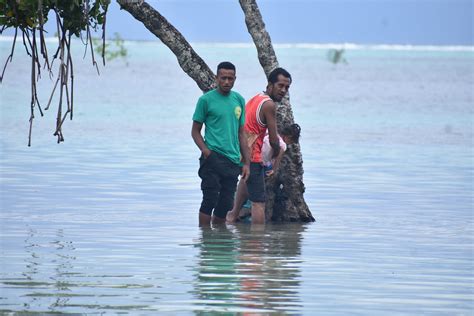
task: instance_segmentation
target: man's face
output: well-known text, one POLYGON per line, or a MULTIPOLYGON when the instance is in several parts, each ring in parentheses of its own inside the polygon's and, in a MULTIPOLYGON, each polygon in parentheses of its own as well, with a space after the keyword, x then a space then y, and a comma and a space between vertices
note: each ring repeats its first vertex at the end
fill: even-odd
POLYGON ((273 83, 269 83, 267 91, 268 95, 276 102, 279 102, 284 98, 288 91, 291 83, 289 78, 286 77, 280 74, 277 78, 277 82, 273 83))
POLYGON ((229 93, 233 86, 236 79, 235 72, 234 70, 228 69, 219 69, 217 75, 216 80, 217 86, 220 92, 224 94, 225 94, 229 93))

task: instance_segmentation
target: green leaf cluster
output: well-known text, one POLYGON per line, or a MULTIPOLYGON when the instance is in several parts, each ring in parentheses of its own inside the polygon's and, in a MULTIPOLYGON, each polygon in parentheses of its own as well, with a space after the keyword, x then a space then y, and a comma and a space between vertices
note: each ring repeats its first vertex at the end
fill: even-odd
POLYGON ((24 29, 41 28, 47 21, 48 15, 52 10, 64 22, 63 29, 77 36, 89 26, 95 29, 99 26, 104 24, 107 10, 110 0, 0 0, 0 23, 2 26, 2 30, 10 27, 24 29))

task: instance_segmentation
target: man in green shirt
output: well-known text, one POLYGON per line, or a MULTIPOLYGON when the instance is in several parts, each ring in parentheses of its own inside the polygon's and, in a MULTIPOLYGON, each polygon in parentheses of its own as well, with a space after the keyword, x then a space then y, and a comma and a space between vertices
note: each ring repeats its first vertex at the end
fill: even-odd
POLYGON ((235 66, 229 62, 223 62, 218 65, 217 70, 216 82, 217 88, 206 93, 199 98, 193 117, 192 138, 201 151, 200 166, 198 174, 202 180, 201 185, 203 197, 199 213, 199 225, 203 226, 212 223, 224 223, 227 212, 232 209, 235 191, 240 172, 244 181, 249 177, 249 157, 246 138, 244 134, 245 112, 245 101, 240 94, 232 90, 236 77, 235 66), (202 126, 205 125, 205 132, 204 139, 201 134, 202 126))

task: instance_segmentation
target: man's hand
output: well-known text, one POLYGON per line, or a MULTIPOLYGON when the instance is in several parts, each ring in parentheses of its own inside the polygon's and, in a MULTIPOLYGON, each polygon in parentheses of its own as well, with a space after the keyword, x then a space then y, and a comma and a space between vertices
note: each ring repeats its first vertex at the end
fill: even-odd
POLYGON ((206 147, 202 152, 204 157, 205 158, 207 159, 211 154, 213 152, 206 147))
POLYGON ((267 170, 269 171, 265 171, 265 176, 268 177, 272 176, 276 173, 275 172, 274 170, 267 170))
POLYGON ((241 180, 246 181, 247 181, 248 178, 250 174, 250 169, 249 164, 244 164, 242 167, 241 180))

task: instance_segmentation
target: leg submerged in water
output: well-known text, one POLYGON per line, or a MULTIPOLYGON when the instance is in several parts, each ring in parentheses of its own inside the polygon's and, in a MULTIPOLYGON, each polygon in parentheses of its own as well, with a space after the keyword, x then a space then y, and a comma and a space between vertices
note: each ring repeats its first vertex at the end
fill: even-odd
POLYGON ((200 212, 199 213, 199 227, 205 227, 210 226, 211 220, 211 216, 207 214, 200 212))
POLYGON ((227 213, 226 220, 227 223, 234 223, 238 220, 239 214, 243 204, 244 204, 248 197, 247 186, 245 181, 241 180, 238 185, 235 199, 233 209, 227 213))
POLYGON ((261 225, 265 224, 265 203, 259 202, 252 202, 251 217, 252 215, 252 225, 261 225))

